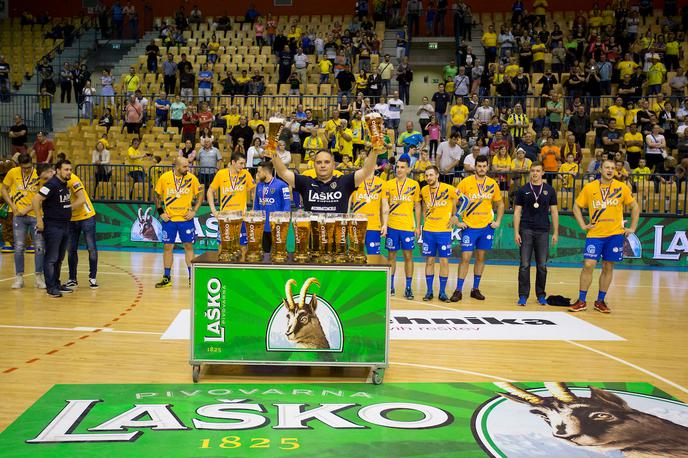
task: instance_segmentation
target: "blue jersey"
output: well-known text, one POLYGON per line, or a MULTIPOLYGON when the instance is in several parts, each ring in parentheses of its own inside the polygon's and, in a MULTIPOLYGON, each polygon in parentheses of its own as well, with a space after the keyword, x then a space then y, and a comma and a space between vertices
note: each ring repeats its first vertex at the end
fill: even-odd
POLYGON ((291 201, 290 190, 287 184, 283 181, 275 177, 269 183, 259 182, 256 188, 255 195, 254 210, 264 210, 266 214, 265 232, 270 232, 269 216, 270 212, 279 211, 290 211, 291 201))

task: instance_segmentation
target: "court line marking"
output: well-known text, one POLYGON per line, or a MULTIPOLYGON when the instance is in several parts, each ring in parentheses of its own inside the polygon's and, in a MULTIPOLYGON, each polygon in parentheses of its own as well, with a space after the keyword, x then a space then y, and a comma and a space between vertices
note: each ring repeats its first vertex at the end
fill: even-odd
POLYGON ((478 376, 497 380, 507 382, 513 382, 513 380, 507 379, 494 375, 460 369, 451 368, 439 366, 419 364, 414 363, 392 362, 390 360, 390 364, 420 368, 439 370, 478 376))
POLYGON ((637 370, 665 383, 685 393, 688 393, 688 389, 657 374, 625 360, 605 352, 574 341, 567 340, 565 341, 571 344, 598 354, 604 356, 622 364, 637 370))
POLYGON ((61 327, 28 326, 14 325, 6 325, 0 324, 0 328, 18 329, 39 330, 73 331, 82 332, 95 332, 96 330, 109 333, 141 334, 144 335, 162 335, 162 333, 157 332, 135 331, 117 330, 109 328, 97 327, 88 327, 86 326, 69 328, 61 327))

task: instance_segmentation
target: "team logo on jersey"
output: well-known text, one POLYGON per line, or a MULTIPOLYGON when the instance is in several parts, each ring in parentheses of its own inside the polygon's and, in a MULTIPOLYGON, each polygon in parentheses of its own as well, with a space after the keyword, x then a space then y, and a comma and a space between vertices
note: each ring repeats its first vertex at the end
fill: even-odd
POLYGON ((591 254, 595 254, 596 249, 594 245, 588 245, 586 249, 587 253, 591 254))
POLYGON ((336 182, 332 182, 330 185, 330 186, 332 189, 336 189, 337 187, 337 182, 335 181, 336 182))

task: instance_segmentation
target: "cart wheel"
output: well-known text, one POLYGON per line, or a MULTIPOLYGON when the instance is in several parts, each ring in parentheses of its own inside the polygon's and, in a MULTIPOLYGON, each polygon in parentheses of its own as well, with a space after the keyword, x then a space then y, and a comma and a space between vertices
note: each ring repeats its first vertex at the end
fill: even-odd
POLYGON ((200 376, 200 365, 193 365, 192 368, 192 379, 194 383, 198 383, 200 376))
POLYGON ((372 380, 373 384, 378 385, 382 384, 383 383, 384 373, 384 369, 378 368, 380 369, 374 369, 372 375, 372 380))

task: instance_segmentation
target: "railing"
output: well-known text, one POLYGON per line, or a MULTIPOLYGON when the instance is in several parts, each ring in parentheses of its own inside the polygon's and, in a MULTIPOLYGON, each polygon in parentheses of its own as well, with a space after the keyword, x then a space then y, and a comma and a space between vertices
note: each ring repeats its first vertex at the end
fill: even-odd
MULTIPOLYGON (((90 196, 96 201, 153 201, 155 185, 162 174, 173 169, 170 165, 145 167, 132 165, 112 165, 80 164, 75 167, 75 172, 80 178, 90 196)), ((684 177, 680 178, 675 175, 663 174, 651 174, 647 175, 632 175, 621 180, 631 187, 634 198, 638 201, 643 214, 688 215, 688 180, 684 177)), ((558 206, 561 211, 572 211, 574 202, 584 185, 600 177, 596 174, 581 174, 574 176, 566 173, 546 172, 544 180, 553 186, 557 193, 558 206)), ((513 210, 516 190, 528 182, 528 172, 491 172, 487 174, 495 179, 500 187, 507 210, 513 210)), ((207 190, 217 170, 213 167, 204 168, 192 165, 191 170, 207 190)), ((442 181, 455 185, 470 172, 458 171, 454 173, 441 175, 442 181)), ((422 183, 422 171, 412 171, 412 178, 422 183)), ((256 168, 247 168, 254 177, 256 168)), ((294 199, 297 206, 300 199, 295 194, 294 199)), ((343 170, 347 173, 353 170, 343 170)))
POLYGON ((4 133, 15 124, 15 116, 20 114, 29 130, 30 134, 46 128, 45 117, 40 107, 38 95, 26 94, 12 94, 10 100, 0 104, 0 130, 4 133))

